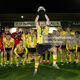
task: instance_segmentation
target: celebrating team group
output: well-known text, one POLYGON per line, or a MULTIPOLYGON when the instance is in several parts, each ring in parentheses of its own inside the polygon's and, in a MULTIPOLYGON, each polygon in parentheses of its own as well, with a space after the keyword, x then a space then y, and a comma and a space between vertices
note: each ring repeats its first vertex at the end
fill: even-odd
MULTIPOLYGON (((35 21, 36 26, 36 30, 30 29, 31 30, 25 33, 19 33, 18 31, 11 34, 10 32, 5 32, 5 36, 4 37, 1 33, 0 38, 0 44, 1 60, 1 66, 5 66, 10 63, 10 65, 13 65, 15 61, 16 62, 16 66, 18 67, 20 63, 24 65, 26 64, 24 63, 26 63, 30 64, 33 58, 35 62, 35 66, 34 75, 38 72, 37 71, 40 61, 41 63, 41 58, 42 56, 45 57, 45 51, 47 51, 49 55, 50 51, 52 53, 52 57, 53 61, 52 66, 53 66, 57 69, 60 69, 56 62, 57 62, 57 51, 59 51, 60 55, 60 61, 62 65, 63 63, 63 54, 62 50, 64 50, 66 56, 66 60, 70 65, 71 61, 71 52, 74 53, 75 58, 74 59, 74 63, 77 64, 79 62, 78 57, 78 51, 80 48, 80 43, 78 38, 75 33, 76 32, 71 31, 69 27, 67 27, 64 31, 61 26, 56 28, 58 29, 57 30, 53 30, 53 33, 51 34, 49 34, 49 30, 50 20, 46 13, 44 16, 46 20, 46 24, 44 21, 41 21, 39 24, 39 18, 40 16, 38 15, 36 16, 35 21), (65 37, 69 36, 73 38, 63 39, 61 40, 61 38, 59 37, 65 37), (21 58, 20 60, 22 61, 19 61, 19 59, 20 57, 21 58), (62 41, 63 42, 60 42, 60 40, 62 41)), ((45 60, 43 59, 42 63, 45 63, 45 60)), ((49 59, 48 59, 47 63, 50 64, 49 59)))

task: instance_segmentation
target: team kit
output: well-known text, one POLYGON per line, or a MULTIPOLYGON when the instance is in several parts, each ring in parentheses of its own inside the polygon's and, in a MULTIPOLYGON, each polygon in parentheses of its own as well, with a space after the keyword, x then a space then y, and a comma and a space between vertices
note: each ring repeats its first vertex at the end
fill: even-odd
POLYGON ((59 50, 60 56, 60 62, 63 66, 64 62, 63 64, 63 48, 65 53, 66 59, 66 63, 70 64, 72 60, 71 58, 71 54, 74 54, 74 64, 78 64, 79 62, 78 55, 80 48, 80 44, 79 37, 74 33, 76 32, 71 31, 69 27, 67 27, 64 31, 63 28, 61 26, 57 27, 57 30, 53 30, 53 31, 50 35, 49 32, 49 27, 48 27, 50 24, 50 20, 46 13, 44 12, 46 11, 44 7, 39 7, 38 9, 38 13, 40 13, 36 16, 35 20, 36 30, 30 29, 31 30, 25 33, 20 33, 17 31, 11 34, 10 32, 1 33, 0 38, 0 52, 1 56, 0 65, 6 67, 7 65, 11 65, 11 67, 14 63, 14 60, 18 68, 20 64, 25 65, 27 62, 27 64, 31 64, 31 63, 34 59, 34 67, 35 65, 34 70, 34 75, 38 74, 37 73, 38 67, 40 63, 43 64, 45 63, 45 51, 47 51, 47 54, 50 55, 50 54, 50 52, 53 60, 52 64, 49 60, 49 57, 51 56, 48 56, 47 63, 50 64, 57 69, 61 69, 60 68, 57 64, 58 60, 57 62, 57 54, 59 50), (39 18, 42 16, 44 16, 46 20, 46 24, 44 21, 41 21, 39 24, 39 18), (21 61, 19 61, 19 58, 21 58, 21 61), (43 60, 40 59, 43 57, 43 60))

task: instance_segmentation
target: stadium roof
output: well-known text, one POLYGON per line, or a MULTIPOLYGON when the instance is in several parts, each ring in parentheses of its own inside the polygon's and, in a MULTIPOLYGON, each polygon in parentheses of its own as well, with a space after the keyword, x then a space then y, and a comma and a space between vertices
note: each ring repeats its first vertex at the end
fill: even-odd
MULTIPOLYGON (((34 21, 37 14, 38 13, 15 13, 11 14, 0 14, 0 21, 34 21), (24 18, 21 18, 21 16, 24 16, 24 18)), ((47 13, 50 19, 50 20, 54 20, 67 21, 67 20, 70 21, 80 21, 80 13, 47 13)), ((40 20, 41 20, 41 19, 40 18, 40 20)))

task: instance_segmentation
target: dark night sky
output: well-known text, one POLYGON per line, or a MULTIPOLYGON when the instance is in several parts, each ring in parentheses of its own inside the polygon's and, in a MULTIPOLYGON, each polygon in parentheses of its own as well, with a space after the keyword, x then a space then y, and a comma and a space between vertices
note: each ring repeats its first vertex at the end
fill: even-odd
POLYGON ((77 13, 79 13, 80 11, 80 0, 25 0, 27 1, 23 0, 0 0, 0 13, 32 13, 32 12, 36 13, 37 8, 41 5, 45 7, 47 10, 47 12, 60 13, 74 13, 72 12, 77 13))

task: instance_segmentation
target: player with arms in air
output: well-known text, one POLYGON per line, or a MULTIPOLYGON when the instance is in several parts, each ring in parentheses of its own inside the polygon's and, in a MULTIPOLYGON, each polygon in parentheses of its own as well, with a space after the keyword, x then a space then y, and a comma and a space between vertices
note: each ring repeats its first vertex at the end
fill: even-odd
POLYGON ((47 21, 46 23, 47 23, 47 25, 49 25, 50 24, 50 21, 47 15, 45 14, 45 8, 44 7, 40 7, 38 8, 38 13, 40 11, 39 15, 37 15, 36 19, 35 19, 36 28, 37 28, 37 50, 38 50, 38 56, 35 62, 35 71, 34 71, 34 75, 36 75, 37 72, 37 69, 38 69, 39 63, 41 57, 44 54, 45 50, 48 50, 49 49, 49 46, 45 45, 43 41, 43 38, 44 36, 48 36, 49 30, 48 26, 47 27, 44 21, 40 22, 40 25, 39 25, 39 22, 38 22, 39 18, 42 14, 46 18, 47 21), (40 10, 42 10, 40 11, 40 10), (42 11, 42 12, 41 12, 42 11))

